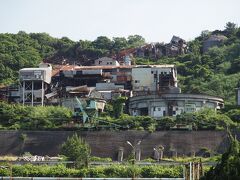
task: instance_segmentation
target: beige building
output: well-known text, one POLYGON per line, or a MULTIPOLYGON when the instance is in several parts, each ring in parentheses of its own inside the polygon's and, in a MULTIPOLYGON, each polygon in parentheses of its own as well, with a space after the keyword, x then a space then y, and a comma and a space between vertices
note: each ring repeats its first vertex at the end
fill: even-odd
POLYGON ((174 65, 139 65, 141 66, 136 66, 132 68, 132 90, 135 91, 165 91, 172 87, 177 87, 177 73, 176 69, 174 65))
POLYGON ((101 57, 103 58, 96 59, 94 63, 95 66, 119 66, 120 65, 118 61, 114 59, 107 57, 101 57))

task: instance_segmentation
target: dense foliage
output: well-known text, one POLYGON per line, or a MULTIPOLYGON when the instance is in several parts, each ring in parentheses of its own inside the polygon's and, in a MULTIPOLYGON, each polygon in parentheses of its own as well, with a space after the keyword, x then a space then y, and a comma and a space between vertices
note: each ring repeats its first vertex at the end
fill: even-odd
POLYGON ((221 159, 219 163, 218 163, 216 167, 212 167, 208 172, 203 179, 210 180, 216 180, 220 179, 235 180, 240 179, 240 145, 238 140, 233 138, 230 134, 231 143, 229 148, 227 152, 223 154, 221 159))
MULTIPOLYGON (((222 130, 228 128, 226 127, 233 128, 239 128, 239 122, 240 113, 239 109, 235 109, 232 107, 229 111, 221 112, 217 112, 211 109, 206 108, 196 112, 190 113, 183 113, 174 117, 167 116, 161 118, 157 120, 151 117, 147 116, 130 116, 126 114, 121 115, 119 118, 112 118, 109 116, 112 112, 110 111, 108 116, 105 112, 104 116, 99 118, 119 125, 124 129, 145 130, 152 132, 158 130, 182 129, 185 130, 222 130)), ((107 108, 110 109, 112 108, 107 108)))
MULTIPOLYGON (((115 124, 123 130, 145 130, 151 132, 158 130, 166 130, 175 129, 177 125, 181 124, 185 130, 189 129, 198 130, 221 130, 227 127, 232 128, 239 128, 240 118, 240 109, 232 107, 227 110, 225 108, 223 112, 216 112, 210 109, 204 109, 200 111, 192 113, 184 113, 175 117, 163 117, 158 120, 148 116, 130 116, 126 114, 120 113, 118 118, 115 118, 115 113, 114 109, 109 103, 107 107, 107 112, 104 112, 100 117, 96 119, 99 127, 111 124, 115 124)), ((72 120, 72 114, 71 110, 63 107, 55 106, 48 106, 44 107, 38 106, 33 107, 29 106, 23 106, 19 104, 9 104, 4 102, 0 102, 0 129, 11 129, 16 130, 20 129, 25 130, 45 130, 73 128, 67 126, 72 120)), ((120 99, 120 105, 123 99, 120 99)), ((117 106, 121 109, 123 107, 117 106)), ((120 111, 116 108, 118 113, 120 111)))
POLYGON ((77 167, 88 167, 88 163, 90 158, 90 146, 80 137, 76 134, 72 135, 74 136, 68 138, 65 143, 62 144, 61 149, 61 154, 65 155, 68 159, 68 160, 75 161, 77 167))
POLYGON ((64 123, 66 123, 70 121, 72 116, 72 112, 68 109, 63 107, 55 106, 51 106, 45 107, 37 106, 33 107, 29 106, 23 106, 19 104, 8 104, 4 102, 0 102, 0 129, 13 129, 15 130, 19 129, 34 130, 53 129, 61 127, 64 123))
MULTIPOLYGON (((14 165, 12 168, 12 176, 19 177, 82 177, 99 178, 97 177, 106 178, 118 177, 120 178, 135 177, 152 178, 156 177, 157 178, 175 178, 183 176, 182 171, 183 173, 182 167, 172 166, 160 166, 156 165, 146 166, 138 166, 122 165, 100 166, 88 168, 78 169, 74 169, 68 168, 63 165, 49 166, 46 165, 36 166, 29 164, 24 165, 14 165)), ((0 176, 10 176, 11 173, 9 168, 6 169, 0 169, 0 176)))
POLYGON ((0 34, 0 84, 8 84, 16 81, 18 76, 18 70, 25 67, 35 67, 43 60, 47 59, 51 62, 60 61, 64 59, 72 60, 76 64, 89 64, 90 60, 94 60, 100 57, 119 52, 122 49, 139 46, 145 43, 144 38, 138 35, 132 35, 127 38, 121 37, 116 37, 112 39, 112 40, 104 36, 100 36, 94 41, 85 41, 81 40, 77 42, 75 42, 66 37, 60 39, 54 38, 45 33, 32 33, 28 34, 22 31, 21 31, 16 34, 11 34, 7 33, 3 34, 0 34))

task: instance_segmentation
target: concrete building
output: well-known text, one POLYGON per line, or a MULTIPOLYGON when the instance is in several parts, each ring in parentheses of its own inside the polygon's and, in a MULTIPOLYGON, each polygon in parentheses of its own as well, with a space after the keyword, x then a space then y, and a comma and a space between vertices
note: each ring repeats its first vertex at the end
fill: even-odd
POLYGON ((94 65, 97 66, 119 66, 120 65, 118 61, 114 59, 107 57, 103 57, 101 58, 100 58, 96 60, 95 59, 94 65))
POLYGON ((197 94, 183 94, 178 86, 177 81, 177 71, 175 65, 152 65, 146 66, 136 66, 132 68, 132 86, 133 96, 129 98, 129 113, 134 116, 143 115, 150 116, 156 118, 160 118, 164 116, 175 116, 180 114, 184 112, 193 112, 198 111, 206 107, 211 108, 216 110, 223 107, 224 103, 222 98, 205 95, 197 94))
POLYGON ((203 50, 204 54, 206 52, 211 48, 215 46, 218 46, 223 42, 227 40, 227 37, 222 35, 211 35, 210 37, 203 42, 203 50))
POLYGON ((224 102, 222 98, 210 96, 209 95, 193 94, 172 93, 158 94, 156 91, 155 93, 149 94, 148 93, 138 96, 134 96, 130 98, 129 103, 129 109, 130 115, 136 116, 140 115, 144 115, 149 116, 156 118, 160 118, 164 116, 175 116, 180 114, 184 112, 194 112, 202 109, 206 107, 211 108, 216 110, 222 108, 224 104, 224 102))
POLYGON ((163 92, 161 93, 168 91, 172 88, 177 88, 177 73, 176 69, 174 65, 145 65, 143 66, 137 66, 132 68, 132 90, 137 92, 138 91, 154 91, 163 92))
POLYGON ((52 66, 49 64, 41 64, 40 63, 39 68, 25 68, 20 70, 19 73, 20 85, 21 83, 19 90, 20 97, 20 101, 23 105, 27 104, 28 105, 44 105, 44 97, 47 89, 51 82, 52 74, 52 66))

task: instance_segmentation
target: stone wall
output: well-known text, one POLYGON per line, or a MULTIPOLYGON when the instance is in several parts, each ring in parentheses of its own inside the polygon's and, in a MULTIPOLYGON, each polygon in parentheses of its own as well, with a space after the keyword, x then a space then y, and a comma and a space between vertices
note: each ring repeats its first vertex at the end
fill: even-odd
MULTIPOLYGON (((141 140, 140 146, 142 154, 142 159, 153 156, 153 148, 158 145, 162 145, 165 147, 164 154, 169 155, 173 152, 177 152, 178 155, 190 155, 193 153, 197 153, 202 148, 207 148, 212 151, 222 153, 227 147, 229 143, 227 133, 223 131, 162 131, 151 133, 144 131, 86 131, 82 132, 76 132, 89 143, 91 147, 92 155, 102 157, 112 157, 113 159, 117 159, 118 150, 121 146, 124 150, 124 159, 128 156, 131 151, 131 147, 125 141, 129 141, 134 144, 141 140)), ((29 152, 35 155, 49 155, 53 156, 59 154, 60 150, 60 145, 70 136, 75 132, 71 131, 0 131, 0 155, 18 155, 24 152, 29 152), (26 134, 25 138, 22 134, 26 134)))

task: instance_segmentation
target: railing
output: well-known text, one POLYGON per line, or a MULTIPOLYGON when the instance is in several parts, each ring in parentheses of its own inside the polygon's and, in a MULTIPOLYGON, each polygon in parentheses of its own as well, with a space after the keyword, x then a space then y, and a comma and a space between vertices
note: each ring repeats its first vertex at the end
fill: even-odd
POLYGON ((132 179, 137 180, 185 180, 185 178, 72 178, 56 177, 1 177, 0 176, 1 180, 134 180, 132 179))

